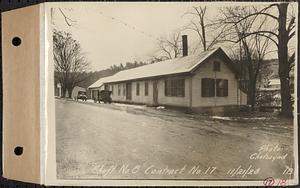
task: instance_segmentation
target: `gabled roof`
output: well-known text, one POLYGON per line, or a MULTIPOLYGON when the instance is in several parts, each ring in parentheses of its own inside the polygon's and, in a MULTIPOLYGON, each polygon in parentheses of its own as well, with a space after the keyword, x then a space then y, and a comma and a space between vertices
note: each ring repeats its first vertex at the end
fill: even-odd
POLYGON ((180 57, 159 62, 131 69, 121 71, 117 73, 112 76, 102 78, 97 81, 88 88, 100 87, 101 85, 105 83, 120 82, 129 80, 133 80, 154 77, 163 76, 177 74, 185 73, 189 73, 193 71, 202 63, 207 59, 217 52, 221 52, 225 56, 226 60, 231 62, 229 58, 221 48, 217 48, 212 50, 203 52, 198 54, 180 57))
POLYGON ((107 76, 109 77, 105 77, 101 78, 88 87, 89 88, 98 88, 102 86, 105 82, 107 79, 108 81, 110 77, 113 77, 111 76, 107 76))

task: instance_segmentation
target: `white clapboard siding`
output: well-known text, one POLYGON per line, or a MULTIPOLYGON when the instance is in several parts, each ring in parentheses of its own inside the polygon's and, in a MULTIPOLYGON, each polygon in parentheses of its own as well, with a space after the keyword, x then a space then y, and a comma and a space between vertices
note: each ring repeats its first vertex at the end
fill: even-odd
POLYGON ((235 77, 235 75, 229 67, 220 59, 212 59, 207 62, 201 65, 201 66, 193 77, 192 80, 192 107, 211 107, 216 106, 233 105, 237 105, 239 104, 238 99, 238 81, 235 77), (212 78, 227 79, 228 81, 228 96, 226 97, 202 97, 201 94, 201 79, 204 78, 212 78), (220 72, 214 72, 213 69, 213 63, 214 61, 218 61, 221 63, 221 67, 220 72))

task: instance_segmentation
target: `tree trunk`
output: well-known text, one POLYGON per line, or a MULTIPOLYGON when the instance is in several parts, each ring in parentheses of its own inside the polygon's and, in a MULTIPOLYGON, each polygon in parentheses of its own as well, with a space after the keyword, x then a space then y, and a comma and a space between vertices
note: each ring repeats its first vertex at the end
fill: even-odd
POLYGON ((243 42, 242 40, 244 46, 245 54, 247 61, 247 66, 249 78, 248 88, 249 102, 251 107, 251 111, 253 111, 255 110, 256 96, 255 98, 256 92, 255 94, 256 84, 256 80, 254 72, 252 59, 250 51, 248 45, 244 39, 243 42))
POLYGON ((279 70, 279 74, 281 86, 281 104, 282 108, 281 111, 281 115, 288 118, 292 117, 292 106, 291 97, 290 78, 289 74, 288 53, 288 49, 289 33, 286 29, 287 17, 287 11, 288 3, 281 3, 279 6, 279 23, 278 44, 278 50, 279 70))
POLYGON ((68 87, 68 98, 72 98, 72 93, 73 87, 68 87))
POLYGON ((206 34, 204 20, 204 14, 202 18, 201 19, 201 23, 200 21, 201 25, 202 34, 203 42, 203 50, 206 51, 207 49, 206 42, 207 44, 206 39, 206 34))
POLYGON ((62 86, 61 91, 62 92, 61 95, 62 98, 65 98, 66 94, 66 87, 64 86, 62 86))

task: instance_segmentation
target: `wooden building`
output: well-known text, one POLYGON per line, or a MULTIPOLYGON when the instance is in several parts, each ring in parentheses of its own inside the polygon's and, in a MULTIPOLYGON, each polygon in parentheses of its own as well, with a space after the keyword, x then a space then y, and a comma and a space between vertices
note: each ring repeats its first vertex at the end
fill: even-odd
POLYGON ((197 110, 214 107, 213 109, 219 109, 224 110, 224 107, 237 107, 241 105, 246 105, 247 101, 247 95, 239 89, 238 83, 238 73, 235 68, 233 63, 221 48, 203 52, 199 54, 191 55, 187 55, 180 57, 127 70, 121 71, 112 76, 102 78, 90 86, 91 98, 95 97, 97 90, 102 90, 104 89, 112 91, 112 100, 118 102, 144 104, 154 106, 162 105, 167 106, 185 107, 197 110))

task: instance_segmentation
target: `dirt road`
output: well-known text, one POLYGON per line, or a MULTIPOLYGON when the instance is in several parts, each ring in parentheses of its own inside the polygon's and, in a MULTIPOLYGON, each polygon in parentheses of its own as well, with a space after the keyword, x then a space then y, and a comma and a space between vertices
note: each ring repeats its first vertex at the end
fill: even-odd
POLYGON ((292 121, 273 118, 253 118, 231 119, 193 115, 175 111, 139 106, 109 104, 92 104, 56 99, 56 126, 57 166, 58 178, 69 179, 143 179, 147 178, 160 179, 233 179, 262 180, 268 177, 281 178, 288 178, 292 176, 285 171, 288 167, 293 167, 293 130, 292 121))

